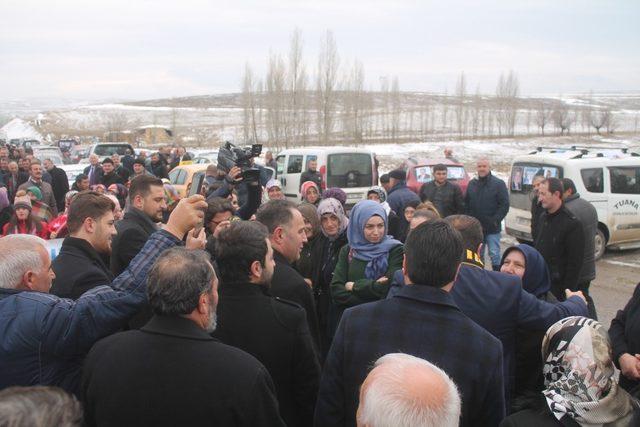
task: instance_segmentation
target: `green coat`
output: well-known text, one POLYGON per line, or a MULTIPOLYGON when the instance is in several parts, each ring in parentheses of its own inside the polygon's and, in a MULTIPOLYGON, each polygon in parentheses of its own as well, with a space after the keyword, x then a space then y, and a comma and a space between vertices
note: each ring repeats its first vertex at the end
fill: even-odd
POLYGON ((399 244, 390 251, 388 257, 388 268, 385 275, 389 280, 386 284, 382 284, 373 280, 365 278, 365 270, 367 262, 353 258, 349 264, 348 258, 350 246, 346 245, 341 249, 330 287, 332 299, 335 304, 343 309, 349 307, 385 298, 388 292, 391 281, 395 272, 402 268, 403 258, 404 254, 403 245, 399 244), (348 282, 354 282, 354 286, 352 291, 347 291, 344 285, 348 282))

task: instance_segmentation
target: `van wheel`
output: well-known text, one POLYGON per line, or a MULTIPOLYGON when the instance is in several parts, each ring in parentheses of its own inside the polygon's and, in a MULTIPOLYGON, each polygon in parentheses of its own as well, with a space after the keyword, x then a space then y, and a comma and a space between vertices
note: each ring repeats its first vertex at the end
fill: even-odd
POLYGON ((595 260, 599 260, 603 255, 605 251, 606 245, 606 238, 604 234, 600 228, 598 228, 596 234, 594 244, 595 242, 595 250, 594 254, 595 260))

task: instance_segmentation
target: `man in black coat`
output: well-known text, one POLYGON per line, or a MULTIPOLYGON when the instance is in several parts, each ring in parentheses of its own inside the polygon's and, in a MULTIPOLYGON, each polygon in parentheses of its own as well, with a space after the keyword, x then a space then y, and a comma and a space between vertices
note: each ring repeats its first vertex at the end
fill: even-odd
POLYGON ((322 189, 322 178, 321 174, 317 170, 317 160, 309 160, 307 163, 307 170, 301 174, 300 181, 300 188, 304 182, 311 181, 315 183, 318 187, 318 189, 322 189))
POLYGON ((29 174, 24 172, 20 171, 17 163, 13 161, 8 163, 8 173, 4 177, 5 185, 7 189, 9 200, 12 204, 14 200, 15 195, 18 190, 19 186, 26 182, 29 178, 29 174))
POLYGON ((119 221, 116 227, 118 234, 113 240, 111 261, 110 265, 112 273, 116 276, 122 272, 144 245, 149 236, 158 229, 157 223, 161 221, 163 212, 166 208, 166 204, 163 184, 161 180, 152 176, 139 176, 132 181, 129 191, 129 209, 125 214, 123 219, 119 221))
POLYGON ((62 298, 77 299, 85 292, 98 286, 107 285, 115 278, 101 256, 111 254, 111 241, 116 232, 113 213, 115 206, 112 200, 95 192, 86 192, 77 194, 69 208, 67 222, 69 236, 64 239, 60 252, 51 264, 56 277, 51 288, 50 293, 62 298))
POLYGON ((484 238, 484 246, 488 248, 493 270, 499 271, 501 259, 500 248, 501 223, 508 213, 509 207, 509 200, 508 191, 504 182, 491 173, 490 164, 488 158, 482 158, 477 161, 477 172, 478 176, 470 181, 465 196, 465 202, 466 214, 474 217, 479 220, 482 226, 484 238))
POLYGON ((313 295, 310 287, 292 265, 300 256, 300 252, 306 240, 304 218, 293 203, 285 200, 273 200, 261 206, 257 213, 256 219, 268 228, 270 243, 274 250, 275 268, 270 290, 271 295, 297 303, 305 309, 310 332, 313 338, 316 349, 320 348, 318 323, 313 295))
MULTIPOLYGON (((539 191, 539 198, 546 211, 541 217, 539 233, 535 242, 535 247, 544 258, 550 270, 552 285, 551 291, 558 300, 565 301, 564 288, 573 291, 577 291, 580 272, 585 251, 585 239, 583 226, 575 215, 565 207, 562 199, 563 189, 562 182, 556 178, 549 178, 542 182, 539 191)), ((588 244, 593 245, 593 241, 588 244)))
POLYGON ((102 166, 103 174, 100 183, 104 185, 107 189, 111 184, 120 184, 124 185, 125 182, 122 177, 115 172, 115 168, 113 160, 110 158, 105 158, 102 162, 102 166))
MULTIPOLYGON (((115 277, 122 272, 145 244, 150 235, 158 229, 158 223, 162 220, 163 214, 167 207, 164 192, 163 184, 161 180, 150 175, 138 177, 132 180, 129 192, 129 209, 125 214, 122 220, 117 223, 116 228, 118 233, 113 240, 110 267, 115 277)), ((138 328, 144 325, 151 316, 151 309, 146 305, 130 322, 130 327, 138 328)))
POLYGON ((402 287, 393 298, 348 308, 343 315, 324 366, 316 408, 314 426, 322 427, 355 426, 360 388, 371 366, 381 355, 402 352, 422 358, 441 368, 455 383, 463 398, 461 426, 497 426, 505 415, 502 356, 502 348, 500 341, 461 312, 450 294, 463 251, 459 234, 443 221, 432 221, 418 226, 409 234, 406 242, 403 269, 407 286, 402 287))
POLYGON ((464 213, 464 202, 462 192, 458 185, 447 180, 447 167, 443 163, 433 166, 434 180, 423 184, 419 192, 419 196, 422 202, 430 201, 433 203, 441 217, 444 218, 451 215, 464 213))
POLYGON ((112 161, 113 159, 114 170, 122 179, 125 184, 129 179, 132 172, 131 172, 126 168, 125 168, 121 162, 121 160, 120 156, 116 153, 114 153, 111 157, 112 161))
POLYGON ((147 295, 155 316, 142 329, 118 333, 100 341, 93 347, 84 364, 82 390, 86 425, 185 426, 207 424, 225 426, 283 426, 272 380, 264 366, 249 354, 219 342, 208 334, 215 330, 218 282, 207 255, 201 251, 190 251, 183 248, 174 248, 161 255, 149 273, 147 295))
POLYGON ((54 163, 49 159, 44 159, 43 164, 44 168, 48 171, 52 178, 51 184, 56 202, 56 204, 60 212, 64 212, 65 202, 65 196, 69 189, 69 183, 67 175, 65 171, 56 167, 54 163))
POLYGON ((244 221, 234 223, 220 233, 217 246, 217 260, 223 285, 220 292, 220 302, 218 308, 218 326, 213 335, 223 342, 245 351, 257 358, 268 370, 274 382, 283 419, 288 426, 309 426, 313 424, 313 416, 319 381, 320 367, 307 323, 305 311, 298 304, 270 296, 268 292, 274 269, 273 253, 265 226, 257 222, 244 221))
POLYGON ((590 316, 597 321, 597 316, 593 300, 589 295, 590 282, 596 278, 595 251, 595 239, 598 228, 598 215, 596 210, 592 203, 580 197, 573 181, 568 178, 563 178, 562 181, 564 189, 563 202, 566 208, 577 217, 583 227, 584 235, 585 249, 578 280, 578 289, 583 292, 589 304, 590 316), (594 242, 594 244, 589 243, 594 242))

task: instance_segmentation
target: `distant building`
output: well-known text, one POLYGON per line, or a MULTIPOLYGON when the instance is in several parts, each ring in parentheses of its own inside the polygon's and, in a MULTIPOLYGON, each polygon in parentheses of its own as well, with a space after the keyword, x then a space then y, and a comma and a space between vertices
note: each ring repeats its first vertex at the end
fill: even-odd
POLYGON ((138 127, 135 131, 137 141, 143 144, 148 145, 168 143, 173 141, 173 133, 171 129, 167 127, 163 126, 153 125, 148 125, 146 126, 138 127))

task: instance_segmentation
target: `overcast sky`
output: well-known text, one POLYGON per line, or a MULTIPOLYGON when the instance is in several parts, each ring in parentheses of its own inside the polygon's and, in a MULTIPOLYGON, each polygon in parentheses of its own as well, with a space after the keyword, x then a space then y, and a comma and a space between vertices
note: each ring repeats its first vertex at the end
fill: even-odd
POLYGON ((625 91, 640 90, 640 1, 589 0, 471 1, 374 1, 329 0, 307 1, 222 1, 162 0, 56 1, 2 0, 0 4, 0 100, 40 97, 95 99, 145 99, 239 91, 243 66, 248 60, 258 75, 263 76, 269 51, 287 54, 290 35, 296 26, 303 32, 305 60, 311 73, 316 67, 320 40, 327 29, 335 34, 342 67, 356 59, 364 64, 367 86, 378 88, 381 76, 397 75, 402 90, 452 91, 461 70, 467 75, 470 91, 494 92, 499 73, 512 69, 519 74, 522 94, 625 91))

